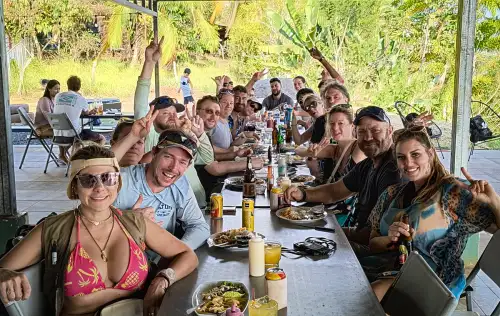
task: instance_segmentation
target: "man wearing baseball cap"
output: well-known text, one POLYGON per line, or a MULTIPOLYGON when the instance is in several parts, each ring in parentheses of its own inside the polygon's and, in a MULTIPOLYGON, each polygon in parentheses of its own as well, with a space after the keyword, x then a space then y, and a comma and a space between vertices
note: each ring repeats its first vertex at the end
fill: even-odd
MULTIPOLYGON (((145 137, 144 146, 145 153, 151 152, 158 142, 160 133, 168 129, 175 128, 179 128, 179 119, 177 118, 185 109, 184 105, 180 104, 176 99, 165 96, 154 99, 150 104, 159 112, 153 123, 153 127, 145 137)), ((149 110, 148 101, 150 90, 152 73, 155 65, 160 59, 162 54, 161 47, 162 40, 158 43, 156 37, 147 47, 145 51, 145 59, 142 70, 137 82, 134 100, 134 116, 136 120, 145 117, 149 110)), ((206 133, 195 124, 196 118, 192 118, 191 131, 198 137, 199 145, 195 159, 197 164, 208 164, 214 160, 214 155, 211 143, 206 133)), ((190 183, 200 207, 204 208, 206 205, 205 192, 193 164, 192 164, 186 172, 186 176, 190 183)))
POLYGON ((264 99, 262 104, 268 111, 272 110, 281 105, 286 104, 293 106, 294 104, 293 99, 281 91, 281 81, 277 78, 272 78, 270 81, 271 91, 273 92, 269 96, 264 99))
POLYGON ((355 194, 359 194, 356 206, 356 228, 344 229, 348 238, 352 243, 354 249, 359 257, 369 254, 368 244, 371 228, 368 219, 380 195, 389 186, 400 182, 401 180, 392 148, 393 142, 392 138, 393 128, 387 115, 382 108, 375 106, 369 106, 358 110, 354 122, 358 137, 358 145, 367 158, 358 164, 343 178, 335 183, 322 185, 315 188, 306 190, 295 187, 289 188, 285 193, 285 198, 289 201, 297 201, 320 202, 326 204, 331 204, 345 199, 355 194))
MULTIPOLYGON (((179 230, 185 231, 181 240, 194 250, 203 244, 209 235, 209 227, 205 220, 189 182, 185 174, 186 170, 192 165, 198 149, 198 138, 190 132, 180 130, 170 129, 161 133, 157 144, 152 151, 153 157, 151 163, 129 166, 120 170, 123 184, 114 205, 120 209, 132 209, 136 207, 146 207, 154 209, 154 218, 160 225, 173 234, 179 235, 179 230)), ((120 160, 130 147, 147 135, 152 124, 159 112, 153 112, 153 107, 145 117, 135 121, 129 134, 113 145, 112 149, 115 154, 117 160, 120 160)))

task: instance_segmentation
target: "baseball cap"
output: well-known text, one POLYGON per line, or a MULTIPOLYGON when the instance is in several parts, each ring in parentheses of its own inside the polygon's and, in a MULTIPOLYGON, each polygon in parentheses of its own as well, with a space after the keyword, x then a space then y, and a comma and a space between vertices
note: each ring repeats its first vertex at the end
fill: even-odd
POLYGON ((247 101, 251 104, 250 105, 254 110, 256 112, 260 111, 263 108, 262 103, 260 103, 256 98, 252 98, 247 101))
POLYGON ((386 113, 382 108, 375 106, 369 106, 362 108, 357 111, 354 121, 355 126, 359 125, 360 120, 364 117, 370 117, 379 121, 384 122, 391 124, 390 120, 386 113))
POLYGON ((175 129, 171 129, 165 131, 161 133, 158 143, 156 147, 160 149, 178 147, 184 149, 193 159, 197 152, 198 144, 198 140, 194 134, 190 134, 182 130, 175 129))
POLYGON ((175 98, 171 98, 167 96, 161 96, 157 98, 156 98, 152 101, 151 101, 149 105, 154 105, 156 110, 167 108, 171 106, 175 107, 177 113, 179 113, 185 111, 185 107, 184 105, 179 103, 175 98))
POLYGON ((185 68, 184 73, 188 74, 192 73, 191 72, 190 68, 185 68))

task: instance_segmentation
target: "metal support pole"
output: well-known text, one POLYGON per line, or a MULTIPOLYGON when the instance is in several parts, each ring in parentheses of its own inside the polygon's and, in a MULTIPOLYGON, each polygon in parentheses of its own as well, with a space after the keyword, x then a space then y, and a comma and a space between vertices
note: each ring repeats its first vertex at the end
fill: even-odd
POLYGON ((468 162, 469 132, 471 101, 474 54, 474 46, 476 15, 477 0, 459 0, 456 43, 454 96, 453 103, 452 138, 451 151, 451 163, 450 170, 454 175, 463 177, 460 170, 461 167, 466 167, 468 162))
POLYGON ((0 4, 0 254, 4 252, 6 242, 9 238, 13 237, 18 227, 28 222, 27 213, 21 214, 17 214, 16 197, 14 164, 11 129, 11 120, 9 100, 9 90, 8 77, 7 58, 4 26, 3 1, 0 4))
MULTIPOLYGON (((155 65, 154 73, 155 77, 155 97, 159 97, 160 95, 160 88, 159 67, 159 63, 162 61, 158 61, 155 65)), ((158 36, 158 17, 154 15, 153 20, 153 31, 155 36, 158 36)), ((153 11, 157 13, 158 11, 158 5, 157 0, 150 0, 153 1, 153 11)))

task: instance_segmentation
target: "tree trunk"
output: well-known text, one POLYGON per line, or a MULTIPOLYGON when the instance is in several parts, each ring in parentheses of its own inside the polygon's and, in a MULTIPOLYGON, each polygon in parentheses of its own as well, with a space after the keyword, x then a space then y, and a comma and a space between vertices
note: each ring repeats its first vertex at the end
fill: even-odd
POLYGON ((35 33, 32 34, 33 45, 35 49, 35 52, 36 54, 39 59, 42 59, 42 51, 39 42, 35 33))

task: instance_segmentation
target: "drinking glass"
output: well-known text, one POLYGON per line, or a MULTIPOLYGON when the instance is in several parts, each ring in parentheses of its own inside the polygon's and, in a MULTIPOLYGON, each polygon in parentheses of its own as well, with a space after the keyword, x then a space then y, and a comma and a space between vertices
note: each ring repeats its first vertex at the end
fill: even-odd
POLYGON ((249 314, 249 316, 277 316, 278 314, 278 303, 267 296, 266 296, 253 300, 251 300, 248 306, 249 314))
POLYGON ((268 269, 270 268, 279 267, 279 264, 281 256, 281 250, 282 246, 280 242, 274 241, 266 241, 265 244, 265 268, 268 269))

